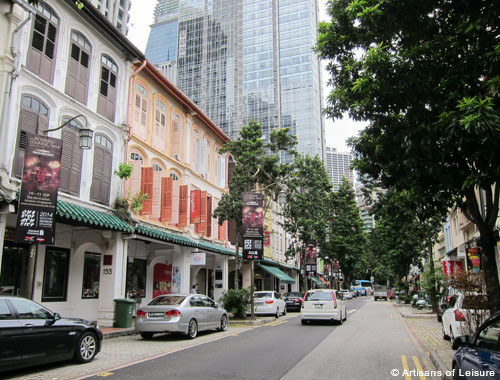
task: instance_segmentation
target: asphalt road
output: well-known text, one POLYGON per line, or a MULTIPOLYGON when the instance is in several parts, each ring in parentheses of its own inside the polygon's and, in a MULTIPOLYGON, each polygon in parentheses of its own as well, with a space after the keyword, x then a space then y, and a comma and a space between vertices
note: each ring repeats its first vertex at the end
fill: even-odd
MULTIPOLYGON (((333 332, 338 329, 344 329, 349 323, 339 326, 332 323, 321 323, 317 322, 306 326, 301 325, 298 312, 295 317, 286 319, 281 318, 276 321, 255 329, 232 335, 226 338, 203 344, 184 350, 106 373, 106 379, 181 379, 185 380, 192 379, 200 380, 211 379, 280 379, 333 332)), ((366 297, 356 299, 347 301, 348 315, 348 321, 365 303, 366 297)), ((102 379, 96 375, 93 379, 102 379)))

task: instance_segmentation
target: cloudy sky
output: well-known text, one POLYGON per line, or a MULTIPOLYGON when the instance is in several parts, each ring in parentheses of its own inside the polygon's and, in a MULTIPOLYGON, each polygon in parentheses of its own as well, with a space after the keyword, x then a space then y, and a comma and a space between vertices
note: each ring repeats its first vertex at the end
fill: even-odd
MULTIPOLYGON (((144 52, 145 50, 150 29, 149 26, 153 21, 153 11, 157 0, 133 0, 130 12, 130 28, 128 37, 136 46, 144 52)), ((349 137, 357 134, 362 127, 362 124, 354 122, 346 117, 342 120, 333 121, 326 118, 326 145, 335 148, 340 152, 348 150, 345 140, 349 137)), ((326 0, 320 0, 320 20, 327 20, 327 16, 325 10, 325 6, 326 0)), ((329 90, 324 84, 324 94, 328 94, 329 90)), ((323 80, 328 77, 324 71, 323 76, 323 80)))

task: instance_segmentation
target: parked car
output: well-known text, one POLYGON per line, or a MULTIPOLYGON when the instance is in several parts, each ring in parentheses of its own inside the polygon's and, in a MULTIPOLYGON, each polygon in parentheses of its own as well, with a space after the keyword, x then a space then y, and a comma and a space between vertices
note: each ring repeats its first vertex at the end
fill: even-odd
POLYGON ((305 324, 312 320, 328 320, 332 321, 334 320, 341 324, 347 319, 346 305, 339 293, 339 291, 330 289, 317 289, 313 290, 309 290, 305 295, 301 310, 301 323, 305 324))
POLYGON ((151 339, 155 333, 160 333, 177 332, 185 334, 188 338, 193 339, 196 337, 199 331, 214 329, 221 331, 227 330, 228 324, 228 316, 226 311, 218 306, 218 304, 208 297, 201 294, 167 294, 158 296, 151 301, 147 306, 142 307, 137 311, 135 325, 137 330, 143 339, 151 339))
POLYGON ((286 304, 287 311, 296 310, 296 311, 300 311, 304 295, 303 293, 299 292, 288 292, 290 293, 285 293, 283 297, 286 304))
POLYGON ((343 299, 352 299, 353 297, 353 293, 351 291, 347 290, 343 290, 341 291, 343 299))
POLYGON ((471 308, 475 305, 487 305, 485 295, 479 294, 473 294, 465 295, 459 292, 455 292, 455 295, 451 297, 449 308, 445 310, 442 316, 442 321, 443 339, 451 339, 453 343, 455 337, 467 335, 469 330, 475 330, 477 327, 476 320, 481 319, 481 314, 484 319, 489 315, 489 310, 475 310, 471 308))
POLYGON ((442 322, 442 316, 445 310, 450 307, 450 302, 452 297, 455 293, 455 289, 451 286, 447 286, 443 291, 440 296, 440 298, 438 302, 437 317, 438 322, 442 322))
POLYGON ((500 379, 500 311, 489 318, 480 326, 472 337, 466 336, 459 337, 453 342, 455 347, 460 347, 454 356, 452 363, 453 370, 457 377, 453 378, 467 379, 478 378, 489 378, 500 379), (458 377, 459 373, 463 376, 458 377))
POLYGON ((92 361, 101 348, 103 336, 97 325, 83 319, 63 318, 59 314, 55 313, 33 301, 21 297, 9 296, 0 296, 0 371, 10 370, 47 363, 72 359, 79 363, 86 363, 92 361))
POLYGON ((287 309, 287 305, 278 292, 274 291, 259 291, 254 293, 254 314, 259 315, 268 314, 275 315, 277 319, 281 315, 286 315, 287 309))

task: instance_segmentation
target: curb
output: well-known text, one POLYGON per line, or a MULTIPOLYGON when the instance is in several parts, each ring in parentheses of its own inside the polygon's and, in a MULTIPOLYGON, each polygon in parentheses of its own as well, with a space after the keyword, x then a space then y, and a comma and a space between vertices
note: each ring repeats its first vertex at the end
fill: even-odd
POLYGON ((415 313, 409 314, 401 312, 400 311, 400 315, 404 318, 422 318, 437 319, 436 314, 419 314, 415 313))
POLYGON ((441 372, 441 379, 446 380, 453 380, 453 376, 448 376, 447 373, 449 370, 445 364, 441 359, 437 353, 436 351, 432 351, 429 353, 430 359, 431 361, 439 372, 441 372))
POLYGON ((119 337, 124 336, 135 335, 139 333, 134 329, 126 329, 128 330, 115 331, 104 333, 103 334, 103 338, 104 340, 107 339, 119 337))

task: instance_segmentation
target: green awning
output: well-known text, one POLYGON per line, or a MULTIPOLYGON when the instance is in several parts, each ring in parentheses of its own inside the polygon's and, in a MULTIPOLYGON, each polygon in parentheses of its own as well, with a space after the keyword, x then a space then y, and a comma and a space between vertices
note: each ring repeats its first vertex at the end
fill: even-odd
POLYGON ((227 248, 226 247, 208 243, 202 241, 198 243, 198 247, 203 250, 211 252, 223 254, 228 255, 235 256, 235 251, 232 250, 227 248))
POLYGON ((58 201, 57 204, 56 214, 59 221, 74 225, 86 225, 97 228, 121 231, 129 233, 133 233, 133 227, 114 215, 92 209, 67 202, 63 201, 58 201))
POLYGON ((314 276, 312 276, 311 279, 317 287, 326 287, 326 286, 318 277, 314 276))
POLYGON ((278 268, 277 267, 273 267, 261 264, 259 264, 261 268, 277 278, 283 283, 295 283, 295 280, 282 271, 278 268))
POLYGON ((138 224, 135 229, 135 233, 141 235, 176 244, 184 246, 193 247, 198 247, 198 243, 194 241, 183 236, 172 233, 156 228, 148 227, 142 224, 138 224))

